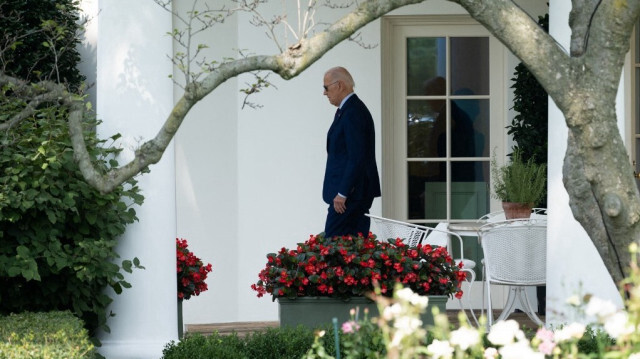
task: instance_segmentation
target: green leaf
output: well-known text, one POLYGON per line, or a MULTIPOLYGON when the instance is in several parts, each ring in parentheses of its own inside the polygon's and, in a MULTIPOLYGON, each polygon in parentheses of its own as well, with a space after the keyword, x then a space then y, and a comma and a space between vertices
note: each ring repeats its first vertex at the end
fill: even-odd
POLYGON ((116 283, 112 285, 112 287, 116 294, 118 294, 118 295, 122 293, 122 288, 120 284, 118 283, 116 283))
POLYGON ((54 224, 57 222, 57 217, 55 213, 51 210, 50 209, 46 209, 45 211, 48 218, 51 223, 54 224))
POLYGON ((18 276, 21 272, 21 269, 18 267, 12 266, 14 267, 9 267, 7 270, 7 275, 8 273, 9 277, 14 277, 18 276))
POLYGON ((21 245, 17 247, 16 250, 18 257, 25 258, 30 258, 31 256, 29 248, 21 245))
POLYGON ((87 221, 90 225, 94 225, 96 222, 97 218, 97 214, 94 212, 88 212, 84 214, 87 221))
POLYGON ((129 260, 125 260, 123 261, 122 262, 122 266, 123 270, 124 270, 128 273, 132 273, 132 262, 129 260))

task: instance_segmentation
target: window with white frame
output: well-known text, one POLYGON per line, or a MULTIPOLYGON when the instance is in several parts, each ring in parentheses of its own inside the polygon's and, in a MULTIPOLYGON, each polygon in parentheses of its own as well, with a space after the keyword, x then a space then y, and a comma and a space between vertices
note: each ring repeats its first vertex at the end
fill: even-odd
POLYGON ((496 148, 500 154, 504 140, 505 86, 503 74, 504 47, 480 25, 467 16, 443 16, 403 17, 399 16, 383 18, 383 117, 382 121, 383 153, 382 173, 383 179, 383 216, 424 224, 455 220, 476 219, 490 211, 490 167, 491 153, 496 148))

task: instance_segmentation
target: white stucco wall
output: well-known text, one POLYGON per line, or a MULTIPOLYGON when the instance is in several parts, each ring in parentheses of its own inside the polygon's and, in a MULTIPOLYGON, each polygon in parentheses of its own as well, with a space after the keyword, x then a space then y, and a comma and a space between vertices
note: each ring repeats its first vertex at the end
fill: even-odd
MULTIPOLYGON (((190 110, 175 138, 176 164, 176 186, 177 236, 188 240, 189 248, 206 263, 212 263, 213 269, 207 280, 209 290, 184 302, 184 323, 205 323, 214 316, 221 322, 234 321, 238 316, 238 310, 236 293, 238 289, 237 274, 240 264, 236 258, 239 252, 238 229, 238 132, 237 80, 233 79, 226 82, 190 110)), ((194 39, 194 47, 199 43, 206 43, 210 48, 203 52, 209 60, 219 60, 223 57, 236 56, 237 42, 237 17, 233 16, 194 39)), ((174 10, 182 14, 191 9, 192 2, 174 2, 174 10)), ((176 101, 184 92, 175 85, 174 94, 176 101)), ((175 71, 174 76, 181 81, 183 75, 175 71)), ((174 51, 184 51, 175 44, 174 51)), ((174 19, 174 26, 180 26, 179 22, 174 19)))
MULTIPOLYGON (((593 244, 580 224, 574 219, 569 206, 569 198, 562 181, 562 167, 566 146, 568 132, 563 115, 551 100, 549 103, 549 135, 548 190, 549 202, 547 267, 547 306, 555 310, 548 311, 547 323, 561 323, 569 318, 571 313, 567 311, 564 302, 570 295, 590 293, 599 297, 611 300, 621 306, 621 299, 618 292, 593 244)), ((566 49, 570 48, 570 30, 568 26, 568 15, 571 9, 570 3, 563 1, 551 1, 550 6, 550 34, 566 49)), ((624 114, 623 91, 619 92, 617 109, 620 124, 624 124, 624 114)), ((620 125, 621 130, 625 127, 620 125)))
MULTIPOLYGON (((199 111, 190 114, 176 137, 178 236, 187 238, 196 254, 213 264, 214 269, 208 281, 210 290, 184 303, 185 323, 213 323, 242 321, 277 320, 277 305, 268 298, 257 298, 250 287, 265 264, 267 253, 292 246, 323 230, 327 205, 320 199, 326 153, 326 135, 335 111, 322 94, 322 76, 328 68, 339 65, 348 68, 356 81, 356 92, 372 112, 376 128, 378 163, 381 167, 381 48, 364 49, 351 42, 345 42, 335 47, 298 77, 286 82, 273 73, 268 77, 278 89, 266 89, 250 99, 264 107, 257 109, 240 109, 243 99, 238 90, 253 80, 246 74, 215 91, 206 102, 198 105, 199 111), (213 133, 215 140, 205 140, 213 133)), ((215 47, 222 49, 232 47, 251 50, 255 54, 275 54, 278 50, 263 32, 248 23, 249 14, 238 18, 223 36, 215 36, 215 47), (236 41, 236 46, 227 45, 236 41)), ((438 0, 399 9, 392 15, 465 14, 463 8, 449 2, 438 0)), ((380 21, 375 21, 361 30, 363 42, 371 44, 380 44, 380 21)), ((523 1, 523 7, 534 14, 545 14, 547 1, 523 1)), ((316 18, 322 21, 333 21, 341 11, 321 9, 316 18)), ((517 61, 512 55, 507 55, 505 78, 510 79, 517 61)), ((375 199, 372 211, 375 215, 381 213, 381 199, 375 199)), ((273 6, 274 14, 281 11, 281 3, 273 6)))

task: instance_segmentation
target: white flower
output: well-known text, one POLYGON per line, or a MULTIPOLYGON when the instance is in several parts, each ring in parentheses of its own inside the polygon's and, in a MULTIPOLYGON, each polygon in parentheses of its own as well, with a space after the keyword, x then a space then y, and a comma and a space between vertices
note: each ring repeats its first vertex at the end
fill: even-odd
POLYGON ((613 338, 618 339, 622 336, 630 334, 634 331, 634 327, 629 322, 627 312, 621 311, 612 315, 607 318, 604 324, 604 328, 607 333, 613 338))
POLYGON ((512 343, 517 339, 518 340, 524 339, 524 334, 519 328, 519 324, 514 320, 507 320, 498 322, 492 326, 490 331, 487 337, 489 341, 496 345, 504 345, 512 343))
POLYGON ((409 288, 403 288, 396 292, 397 298, 405 301, 410 303, 414 306, 417 306, 422 309, 426 308, 428 304, 428 296, 421 296, 414 292, 409 288))
POLYGON ((544 359, 544 354, 542 353, 536 352, 531 348, 526 340, 522 340, 515 343, 508 344, 500 348, 499 352, 502 359, 544 359))
POLYGON ((629 359, 640 359, 640 353, 635 353, 631 354, 628 358, 629 359))
POLYGON ((572 323, 555 332, 554 337, 555 341, 558 343, 572 339, 580 339, 584 333, 585 329, 585 325, 578 323, 572 323))
POLYGON ((494 359, 497 357, 498 353, 497 349, 493 347, 489 347, 485 349, 483 356, 484 359, 494 359))
POLYGON ((397 291, 396 290, 396 294, 397 298, 402 300, 409 301, 410 301, 411 296, 415 293, 410 289, 411 288, 405 287, 401 289, 397 291))
POLYGON ((585 313, 590 316, 597 316, 598 320, 602 322, 609 316, 614 314, 617 310, 616 306, 610 301, 601 299, 596 297, 592 297, 589 301, 585 310, 585 313))
POLYGON ((568 298, 567 297, 566 303, 572 306, 577 307, 581 305, 581 300, 579 296, 577 295, 573 295, 568 298))
POLYGON ((454 350, 450 345, 448 341, 442 341, 435 339, 431 344, 427 346, 427 353, 431 355, 431 358, 435 359, 444 358, 451 358, 454 350))
POLYGON ((425 309, 428 305, 428 297, 426 296, 421 296, 417 294, 413 295, 415 296, 412 296, 410 301, 412 305, 416 306, 422 309, 425 309))
POLYGON ((409 332, 410 333, 414 331, 422 326, 422 322, 420 319, 407 316, 403 316, 398 318, 394 322, 394 327, 403 331, 409 332))
POLYGON ((477 330, 467 327, 462 327, 457 330, 451 332, 450 337, 451 344, 459 346, 462 350, 466 350, 470 347, 478 344, 480 340, 480 336, 477 330))
POLYGON ((396 303, 391 306, 388 306, 384 308, 383 314, 383 318, 388 321, 390 321, 399 316, 402 312, 402 308, 401 304, 397 303, 396 303))

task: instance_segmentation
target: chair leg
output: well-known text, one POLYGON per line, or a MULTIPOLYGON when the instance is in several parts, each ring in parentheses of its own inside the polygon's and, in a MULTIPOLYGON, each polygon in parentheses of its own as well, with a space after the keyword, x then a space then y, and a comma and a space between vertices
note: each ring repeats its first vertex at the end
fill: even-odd
POLYGON ((485 276, 484 280, 485 279, 487 287, 487 332, 491 327, 493 323, 492 303, 491 302, 491 285, 487 278, 485 276))
POLYGON ((520 300, 521 304, 525 309, 526 307, 525 312, 530 319, 540 326, 544 326, 545 325, 537 315, 530 302, 528 296, 526 292, 525 287, 520 287, 521 291, 520 292, 520 300))
MULTIPOLYGON (((472 326, 478 326, 479 322, 473 311, 473 309, 469 306, 465 306, 465 305, 462 298, 459 299, 460 306, 462 310, 465 314, 468 324, 472 326), (469 315, 467 314, 467 310, 470 312, 475 324, 473 324, 469 318, 469 315)), ((476 276, 474 271, 469 269, 461 269, 470 275, 471 279, 469 282, 468 293, 471 293, 473 284, 475 281, 476 276)))
POLYGON ((519 297, 519 291, 522 287, 517 287, 509 286, 509 291, 506 304, 505 305, 503 310, 497 320, 498 321, 504 320, 507 319, 510 314, 515 310, 514 305, 515 307, 515 303, 516 297, 519 297))

